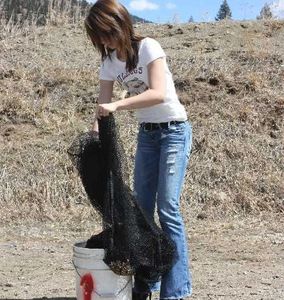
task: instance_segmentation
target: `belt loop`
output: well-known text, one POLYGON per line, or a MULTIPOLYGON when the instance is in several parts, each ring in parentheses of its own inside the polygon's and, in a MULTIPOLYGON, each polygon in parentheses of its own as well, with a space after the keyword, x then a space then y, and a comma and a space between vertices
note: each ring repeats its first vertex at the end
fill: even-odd
POLYGON ((145 124, 145 122, 142 122, 140 125, 143 131, 146 131, 145 124))
POLYGON ((144 131, 147 132, 151 130, 151 128, 147 128, 148 123, 145 122, 144 125, 144 131))

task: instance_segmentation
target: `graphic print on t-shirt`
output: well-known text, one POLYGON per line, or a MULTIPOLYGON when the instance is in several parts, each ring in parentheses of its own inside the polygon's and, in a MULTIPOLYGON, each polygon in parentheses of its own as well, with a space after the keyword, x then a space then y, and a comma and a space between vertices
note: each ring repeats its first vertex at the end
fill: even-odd
POLYGON ((131 80, 122 83, 123 88, 125 88, 128 92, 126 96, 126 97, 130 97, 141 94, 143 92, 147 90, 148 90, 148 85, 147 87, 146 83, 141 80, 140 80, 136 77, 131 80))

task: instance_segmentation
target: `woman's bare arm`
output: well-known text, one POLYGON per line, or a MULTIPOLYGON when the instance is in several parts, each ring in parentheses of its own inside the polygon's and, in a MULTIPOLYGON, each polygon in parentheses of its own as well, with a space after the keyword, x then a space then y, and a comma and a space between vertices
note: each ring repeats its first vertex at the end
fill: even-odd
MULTIPOLYGON (((113 87, 114 83, 113 81, 101 80, 100 79, 99 93, 98 100, 98 104, 110 103, 112 98, 113 91, 113 87)), ((92 129, 97 132, 99 131, 98 126, 98 120, 97 110, 95 114, 95 119, 93 124, 93 128, 92 129)))

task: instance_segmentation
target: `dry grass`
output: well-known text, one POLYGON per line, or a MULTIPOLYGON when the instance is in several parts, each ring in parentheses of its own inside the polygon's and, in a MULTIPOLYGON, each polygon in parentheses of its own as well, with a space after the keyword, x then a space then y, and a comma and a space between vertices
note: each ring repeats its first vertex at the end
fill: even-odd
MULTIPOLYGON (((145 35, 153 36, 160 41, 166 52, 180 98, 185 105, 193 127, 194 137, 192 154, 183 194, 183 212, 202 218, 245 213, 256 214, 266 211, 284 213, 283 165, 284 149, 283 141, 284 91, 283 85, 284 73, 284 23, 279 21, 237 22, 228 22, 175 25, 139 25, 136 29, 145 35)), ((71 221, 97 217, 90 208, 76 171, 67 156, 66 149, 78 133, 90 128, 95 100, 97 96, 99 57, 87 39, 81 23, 74 24, 51 22, 46 27, 12 30, 1 27, 0 38, 0 149, 2 154, 0 159, 1 219, 6 222, 31 219, 71 221)), ((129 183, 132 184, 133 161, 135 150, 136 123, 132 112, 120 112, 116 115, 119 122, 121 135, 128 159, 129 173, 129 183)), ((119 98, 121 91, 116 85, 114 98, 119 98)))

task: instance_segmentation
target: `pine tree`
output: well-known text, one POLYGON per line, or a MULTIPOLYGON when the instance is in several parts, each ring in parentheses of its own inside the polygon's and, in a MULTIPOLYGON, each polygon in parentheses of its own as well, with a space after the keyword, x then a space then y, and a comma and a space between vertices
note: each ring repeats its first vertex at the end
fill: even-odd
POLYGON ((192 17, 191 15, 188 21, 188 23, 194 23, 193 15, 192 17))
POLYGON ((220 7, 220 8, 217 15, 215 19, 217 21, 225 19, 231 19, 232 15, 231 10, 226 0, 224 0, 220 7))
POLYGON ((261 10, 260 13, 259 17, 258 15, 257 18, 258 20, 267 19, 272 19, 273 17, 273 15, 269 5, 266 2, 265 4, 261 10))

